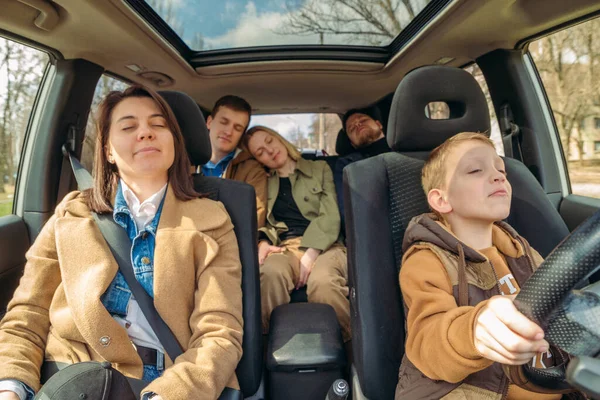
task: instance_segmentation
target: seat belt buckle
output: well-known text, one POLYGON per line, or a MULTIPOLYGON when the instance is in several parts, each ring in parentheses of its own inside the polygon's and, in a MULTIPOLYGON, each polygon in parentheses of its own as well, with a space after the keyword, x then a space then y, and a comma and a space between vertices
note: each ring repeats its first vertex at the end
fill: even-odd
POLYGON ((157 355, 156 366, 158 371, 163 371, 164 369, 164 364, 165 356, 163 352, 159 351, 157 351, 157 355))

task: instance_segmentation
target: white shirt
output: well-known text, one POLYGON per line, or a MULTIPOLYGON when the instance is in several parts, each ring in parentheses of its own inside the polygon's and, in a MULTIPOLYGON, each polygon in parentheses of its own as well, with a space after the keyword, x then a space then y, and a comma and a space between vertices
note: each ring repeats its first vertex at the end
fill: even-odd
MULTIPOLYGON (((122 327, 126 329, 129 337, 135 345, 152 348, 164 353, 164 349, 143 313, 138 303, 132 294, 128 305, 126 318, 122 318, 118 316, 113 317, 122 327)), ((132 190, 121 179, 121 184, 124 198, 136 224, 138 232, 144 229, 154 218, 166 191, 167 185, 163 186, 160 190, 141 203, 132 190)))
POLYGON ((18 396, 20 400, 27 400, 27 392, 24 386, 20 381, 13 379, 6 379, 0 381, 0 391, 12 391, 18 396))

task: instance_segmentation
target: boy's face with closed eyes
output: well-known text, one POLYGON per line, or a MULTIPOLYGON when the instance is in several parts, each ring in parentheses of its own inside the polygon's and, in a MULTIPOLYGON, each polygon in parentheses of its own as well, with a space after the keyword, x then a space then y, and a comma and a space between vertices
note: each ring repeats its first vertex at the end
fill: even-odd
POLYGON ((494 148, 490 145, 477 140, 470 140, 459 144, 449 152, 445 161, 445 177, 443 187, 431 189, 427 196, 431 207, 450 220, 473 221, 492 223, 507 218, 510 212, 512 188, 506 177, 504 162, 496 153, 494 148))

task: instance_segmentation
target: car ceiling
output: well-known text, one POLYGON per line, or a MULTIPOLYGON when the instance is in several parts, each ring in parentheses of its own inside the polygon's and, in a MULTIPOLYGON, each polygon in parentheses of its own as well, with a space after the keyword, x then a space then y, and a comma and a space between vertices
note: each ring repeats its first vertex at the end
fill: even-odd
POLYGON ((113 74, 158 88, 125 66, 134 64, 146 71, 156 71, 167 75, 175 81, 168 89, 186 91, 203 107, 209 109, 217 98, 228 93, 239 95, 250 101, 256 113, 343 112, 350 108, 372 104, 394 90, 398 83, 407 72, 419 66, 434 63, 447 56, 454 59, 447 65, 462 66, 497 48, 514 49, 522 39, 531 37, 569 21, 600 11, 600 3, 596 0, 456 0, 452 2, 386 64, 378 63, 317 60, 309 61, 295 60, 230 63, 193 69, 187 61, 143 19, 121 0, 36 0, 3 0, 3 11, 0 17, 0 29, 7 31, 58 51, 65 59, 82 58, 100 65, 113 74), (26 3, 47 2, 58 12, 58 23, 49 31, 38 28, 34 22, 40 13, 26 3))

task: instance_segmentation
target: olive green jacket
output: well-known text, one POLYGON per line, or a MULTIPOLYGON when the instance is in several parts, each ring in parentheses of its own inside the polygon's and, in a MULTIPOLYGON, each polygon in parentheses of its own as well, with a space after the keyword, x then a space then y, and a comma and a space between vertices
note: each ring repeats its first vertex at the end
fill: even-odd
MULTIPOLYGON (((301 213, 310 223, 301 239, 301 247, 308 248, 313 248, 324 251, 337 241, 340 233, 340 218, 332 172, 326 161, 312 161, 301 159, 296 163, 296 170, 289 177, 292 188, 293 198, 301 213)), ((280 243, 279 234, 288 230, 287 224, 275 220, 272 212, 279 190, 279 176, 277 171, 271 171, 268 180, 267 221, 265 227, 258 230, 265 233, 274 246, 280 243)))

